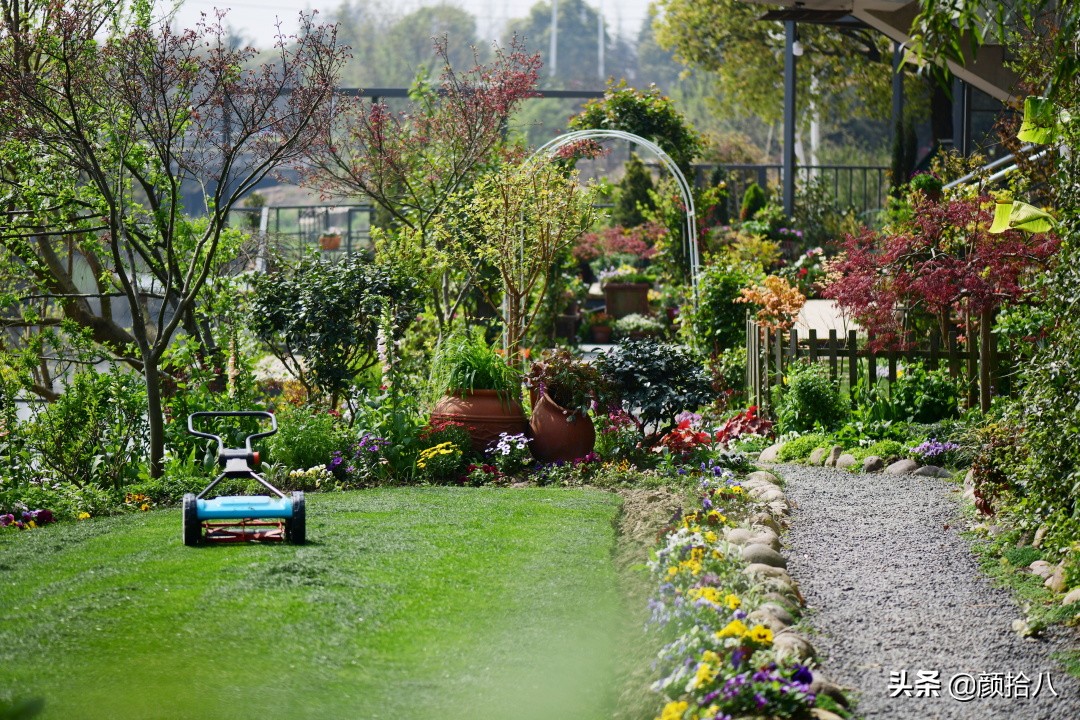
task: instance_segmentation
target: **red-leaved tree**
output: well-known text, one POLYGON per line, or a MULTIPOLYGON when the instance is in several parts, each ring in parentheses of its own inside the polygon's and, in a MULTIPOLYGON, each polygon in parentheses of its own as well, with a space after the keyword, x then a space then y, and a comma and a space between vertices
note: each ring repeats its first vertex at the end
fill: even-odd
POLYGON ((829 263, 822 296, 832 299, 874 336, 873 349, 903 349, 908 345, 907 331, 920 322, 936 324, 943 337, 956 326, 971 336, 981 324, 988 325, 998 308, 1025 297, 1026 280, 1043 267, 1058 248, 1059 240, 1052 234, 1027 235, 1018 231, 990 234, 994 202, 988 195, 972 199, 954 199, 937 202, 921 197, 915 201, 913 221, 899 230, 882 232, 865 229, 858 235, 847 236, 840 255, 829 263))
POLYGON ((307 155, 305 182, 328 196, 369 198, 383 207, 403 230, 393 238, 398 259, 412 260, 417 270, 429 275, 435 312, 441 326, 447 324, 463 301, 469 282, 452 283, 452 269, 439 265, 439 254, 430 229, 454 193, 469 186, 483 169, 496 161, 509 117, 522 100, 533 95, 540 65, 539 55, 527 55, 516 40, 508 51, 496 48, 493 62, 460 72, 449 63, 446 38, 435 39, 435 52, 445 64, 438 87, 419 86, 414 92, 412 106, 407 112, 393 112, 386 103, 355 97, 338 97, 338 112, 307 155))

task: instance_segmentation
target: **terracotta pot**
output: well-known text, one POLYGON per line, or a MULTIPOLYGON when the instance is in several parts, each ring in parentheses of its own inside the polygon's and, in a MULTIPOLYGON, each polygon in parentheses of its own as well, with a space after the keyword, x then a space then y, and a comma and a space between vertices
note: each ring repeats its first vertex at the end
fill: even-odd
POLYGON ((595 431, 592 419, 587 413, 576 411, 572 413, 557 405, 545 392, 533 406, 530 424, 533 437, 531 452, 541 462, 570 461, 583 457, 593 450, 595 443, 595 431))
POLYGON ((324 251, 335 251, 340 248, 341 240, 341 236, 335 234, 333 235, 322 235, 319 239, 320 249, 324 251))
POLYGON ((605 311, 614 318, 620 318, 633 313, 645 315, 649 314, 648 293, 651 286, 647 283, 609 283, 604 286, 605 306, 605 311))
POLYGON ((606 344, 611 342, 612 328, 606 325, 602 325, 598 326, 592 326, 590 330, 593 343, 606 344))
POLYGON ((490 445, 498 440, 500 433, 516 434, 528 432, 528 425, 521 402, 493 390, 454 390, 443 396, 436 405, 431 415, 431 420, 442 420, 458 422, 465 426, 471 437, 473 451, 482 452, 490 445))

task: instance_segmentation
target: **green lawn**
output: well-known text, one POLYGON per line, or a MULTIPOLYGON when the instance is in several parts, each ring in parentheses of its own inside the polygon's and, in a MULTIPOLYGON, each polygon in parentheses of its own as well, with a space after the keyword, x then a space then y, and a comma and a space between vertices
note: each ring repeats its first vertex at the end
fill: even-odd
POLYGON ((635 638, 626 631, 637 611, 622 607, 612 556, 619 499, 595 490, 408 488, 309 496, 307 546, 248 544, 190 548, 182 546, 180 514, 176 509, 65 524, 31 531, 0 533, 0 701, 42 697, 49 718, 392 718, 586 720, 611 716, 618 688, 616 652, 635 638))

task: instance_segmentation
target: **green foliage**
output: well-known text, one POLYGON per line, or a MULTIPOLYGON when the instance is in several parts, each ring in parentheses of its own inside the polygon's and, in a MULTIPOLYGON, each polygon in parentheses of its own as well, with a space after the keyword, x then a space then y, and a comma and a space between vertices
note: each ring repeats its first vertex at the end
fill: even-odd
POLYGON ((671 424, 675 415, 684 410, 692 410, 714 399, 708 376, 699 357, 683 346, 643 339, 620 342, 614 349, 598 358, 596 362, 601 371, 611 382, 624 410, 637 416, 640 428, 651 427, 658 430, 665 424, 671 424))
POLYGON ((310 407, 296 407, 286 406, 277 412, 278 432, 262 441, 266 444, 266 460, 289 469, 305 469, 318 465, 330 464, 334 452, 346 448, 348 441, 342 422, 333 414, 310 407))
POLYGON ((890 411, 894 415, 889 419, 904 420, 920 423, 933 423, 944 419, 958 417, 960 391, 959 382, 951 377, 947 368, 941 367, 933 371, 928 371, 922 363, 916 362, 906 366, 903 373, 889 389, 889 399, 890 411))
POLYGON ((509 366, 494 344, 487 344, 480 328, 473 332, 455 335, 447 339, 436 355, 434 375, 437 379, 436 385, 442 390, 497 390, 515 398, 520 391, 521 383, 520 372, 509 366))
POLYGON ((774 406, 777 417, 777 432, 784 433, 792 431, 807 432, 819 427, 826 430, 833 430, 839 427, 848 416, 848 408, 823 364, 800 361, 789 365, 785 372, 784 386, 776 386, 774 406))
POLYGON ((567 349, 546 350, 531 366, 525 379, 527 386, 538 392, 546 392, 557 405, 569 411, 587 411, 607 394, 606 380, 595 365, 581 358, 576 357, 567 349))
POLYGON ((329 261, 310 254, 280 273, 254 275, 251 304, 252 330, 313 396, 325 396, 333 407, 345 396, 359 375, 378 361, 377 342, 384 310, 390 312, 399 331, 408 326, 418 311, 419 291, 415 280, 392 264, 377 264, 355 253, 339 261, 329 261))
POLYGON ((651 140, 669 155, 685 174, 689 172, 691 161, 701 152, 701 141, 696 133, 685 120, 668 97, 664 96, 654 84, 644 92, 627 86, 624 79, 617 83, 609 82, 603 99, 589 101, 580 115, 571 119, 568 127, 572 130, 595 129, 621 130, 651 140))
POLYGON ((641 208, 653 208, 654 204, 649 192, 655 190, 651 175, 637 155, 633 154, 627 161, 625 167, 625 175, 619 183, 619 192, 610 218, 613 225, 619 225, 629 228, 643 224, 645 220, 641 208))
POLYGON ((871 456, 875 456, 879 457, 887 464, 900 459, 907 455, 907 448, 904 443, 896 440, 887 439, 885 440, 878 440, 864 447, 853 448, 850 452, 859 461, 871 456))
POLYGON ((743 222, 753 220, 758 213, 765 208, 768 202, 768 197, 764 189, 757 182, 752 182, 746 188, 740 206, 739 219, 743 222))
POLYGON ((1013 566, 1019 568, 1029 567, 1031 563, 1042 558, 1041 552, 1036 548, 1029 546, 1011 546, 1004 550, 1003 557, 1013 566))
POLYGON ((780 448, 777 454, 777 459, 781 462, 789 462, 806 459, 816 449, 820 447, 831 447, 831 442, 828 436, 820 433, 812 433, 801 435, 784 443, 780 448))
POLYGON ((716 357, 730 349, 745 347, 746 305, 734 301, 740 296, 740 291, 760 280, 760 275, 746 266, 730 264, 718 264, 705 267, 698 278, 698 303, 696 308, 690 307, 685 310, 682 322, 683 337, 698 351, 716 357))
POLYGON ((75 373, 63 394, 24 426, 26 448, 34 455, 34 465, 43 478, 56 482, 70 483, 78 487, 96 486, 117 489, 135 480, 147 453, 147 433, 145 388, 140 377, 112 365, 106 372, 87 370, 75 373))

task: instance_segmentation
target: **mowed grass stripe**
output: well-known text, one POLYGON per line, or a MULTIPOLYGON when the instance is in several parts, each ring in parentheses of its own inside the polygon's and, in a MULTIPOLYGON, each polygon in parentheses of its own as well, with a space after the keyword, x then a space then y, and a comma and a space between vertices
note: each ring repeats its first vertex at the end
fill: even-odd
POLYGON ((49 718, 199 718, 226 712, 232 717, 407 718, 610 718, 616 691, 615 658, 626 624, 611 555, 620 500, 611 494, 587 490, 400 488, 309 496, 309 545, 244 545, 185 548, 180 542, 180 516, 175 509, 0 535, 0 698, 44 697, 49 718))

